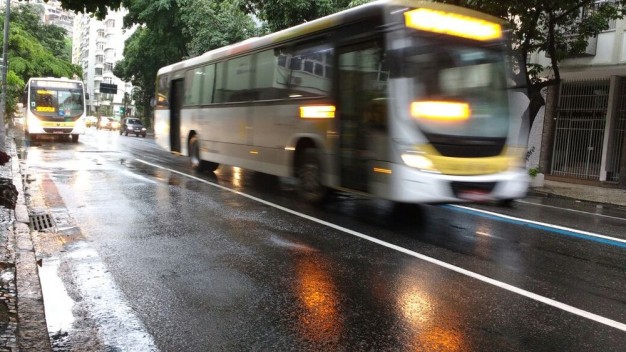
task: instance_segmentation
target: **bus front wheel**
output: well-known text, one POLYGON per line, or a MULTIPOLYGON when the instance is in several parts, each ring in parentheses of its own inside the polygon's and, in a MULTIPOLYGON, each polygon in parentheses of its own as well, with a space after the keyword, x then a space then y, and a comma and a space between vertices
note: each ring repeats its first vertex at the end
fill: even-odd
POLYGON ((72 136, 71 134, 71 139, 73 143, 77 143, 79 139, 79 135, 77 134, 73 134, 72 136))
POLYGON ((328 189, 323 185, 321 179, 322 171, 320 159, 315 148, 307 148, 300 155, 297 165, 296 175, 299 182, 298 188, 300 195, 306 202, 318 204, 326 200, 328 193, 328 189))

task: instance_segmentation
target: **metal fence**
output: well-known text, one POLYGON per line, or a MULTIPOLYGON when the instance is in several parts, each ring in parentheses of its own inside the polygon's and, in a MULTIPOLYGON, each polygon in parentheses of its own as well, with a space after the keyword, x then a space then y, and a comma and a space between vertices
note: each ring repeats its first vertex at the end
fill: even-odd
POLYGON ((607 175, 607 181, 619 181, 620 177, 619 171, 620 169, 620 163, 622 156, 622 151, 624 139, 624 133, 626 129, 626 79, 620 78, 619 84, 618 99, 615 123, 612 133, 613 135, 611 150, 612 151, 609 155, 607 166, 607 170, 611 170, 607 175))
POLYGON ((610 86, 609 79, 601 80, 575 81, 562 82, 556 121, 551 171, 552 175, 562 176, 585 179, 599 179, 601 165, 604 134, 608 104, 609 90, 610 86))

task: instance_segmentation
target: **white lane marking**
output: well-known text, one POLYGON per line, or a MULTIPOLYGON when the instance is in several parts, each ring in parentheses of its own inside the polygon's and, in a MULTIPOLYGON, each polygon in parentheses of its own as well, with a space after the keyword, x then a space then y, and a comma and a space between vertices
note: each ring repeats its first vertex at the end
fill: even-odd
POLYGON ((531 205, 550 208, 566 211, 585 214, 588 215, 594 216, 603 217, 616 220, 626 221, 626 218, 616 217, 603 214, 594 213, 586 211, 578 210, 574 209, 562 208, 554 206, 525 201, 520 200, 516 200, 516 202, 531 205))
POLYGON ((68 294, 63 282, 57 273, 60 263, 59 259, 55 257, 50 257, 45 259, 39 269, 39 278, 43 293, 45 314, 48 331, 53 334, 65 332, 72 333, 72 325, 75 320, 72 311, 75 302, 68 294))
POLYGON ((626 324, 580 309, 546 297, 531 292, 511 285, 462 268, 425 255, 404 248, 366 235, 358 232, 284 207, 264 200, 191 175, 142 160, 137 158, 138 161, 150 166, 175 173, 215 187, 247 198, 263 204, 334 229, 400 252, 430 263, 478 280, 548 305, 579 316, 626 332, 626 324))
POLYGON ((626 244, 626 239, 618 238, 594 233, 590 232, 566 227, 558 225, 555 225, 537 221, 520 218, 498 213, 475 208, 465 206, 457 205, 451 205, 454 207, 467 210, 502 218, 524 223, 532 224, 554 229, 572 232, 591 237, 599 238, 626 244))

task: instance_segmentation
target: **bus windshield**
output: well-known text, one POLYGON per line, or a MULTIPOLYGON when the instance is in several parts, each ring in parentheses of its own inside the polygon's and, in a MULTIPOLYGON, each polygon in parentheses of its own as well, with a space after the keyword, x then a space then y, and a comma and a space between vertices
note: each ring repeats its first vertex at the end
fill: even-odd
POLYGON ((443 102, 460 102, 469 108, 468 118, 457 121, 442 119, 416 119, 419 126, 425 133, 452 136, 493 137, 505 137, 508 132, 509 124, 505 56, 501 50, 479 46, 473 46, 422 38, 413 38, 412 45, 401 50, 398 67, 400 77, 409 78, 412 82, 409 94, 412 101, 443 102))
POLYGON ((32 112, 41 118, 49 118, 53 120, 80 117, 84 111, 84 103, 82 90, 78 89, 41 88, 33 88, 31 91, 30 108, 32 112))

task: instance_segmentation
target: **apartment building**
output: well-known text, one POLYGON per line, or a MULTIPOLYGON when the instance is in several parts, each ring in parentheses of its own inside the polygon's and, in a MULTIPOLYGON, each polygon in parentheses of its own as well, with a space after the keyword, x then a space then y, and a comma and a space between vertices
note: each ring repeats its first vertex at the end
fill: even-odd
POLYGON ((17 0, 11 0, 11 6, 38 6, 41 10, 41 19, 44 24, 55 25, 64 28, 66 31, 68 36, 71 38, 73 29, 73 23, 75 15, 74 11, 67 11, 62 9, 60 0, 50 0, 46 1, 42 0, 29 0, 28 2, 17 0))
MULTIPOLYGON (((577 183, 585 183, 613 187, 626 187, 626 101, 626 19, 610 22, 608 29, 594 38, 590 38, 585 53, 576 58, 569 58, 561 62, 560 69, 562 81, 558 98, 545 103, 557 105, 556 119, 544 119, 542 110, 533 125, 529 142, 529 150, 532 155, 530 166, 540 165, 548 178, 577 183)), ((551 64, 543 52, 531 56, 531 62, 541 63, 545 67, 551 64)))
POLYGON ((105 115, 119 117, 133 113, 134 107, 132 103, 124 99, 125 93, 130 95, 132 91, 132 85, 128 82, 124 82, 113 74, 113 66, 123 58, 124 42, 132 34, 132 30, 123 30, 123 18, 126 10, 117 11, 110 11, 105 20, 98 20, 88 14, 77 14, 74 21, 72 61, 83 68, 83 79, 89 95, 87 104, 89 115, 105 115), (105 86, 110 87, 114 86, 114 93, 106 91, 105 86))

